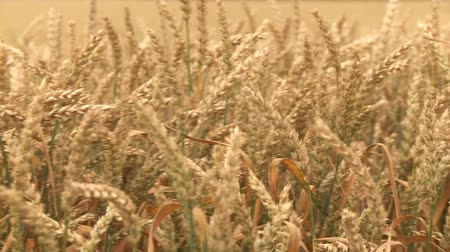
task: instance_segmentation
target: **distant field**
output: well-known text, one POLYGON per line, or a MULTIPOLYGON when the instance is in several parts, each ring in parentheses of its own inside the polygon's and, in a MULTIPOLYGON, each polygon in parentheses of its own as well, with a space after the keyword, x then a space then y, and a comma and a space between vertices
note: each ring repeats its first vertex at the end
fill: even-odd
MULTIPOLYGON (((35 17, 46 14, 48 10, 52 7, 62 13, 65 22, 71 19, 78 21, 78 29, 84 28, 87 20, 88 1, 24 0, 19 1, 13 0, 0 0, 0 37, 7 41, 13 42, 16 37, 35 17)), ((335 20, 345 13, 347 17, 363 24, 360 29, 369 30, 378 26, 384 14, 386 1, 372 1, 360 3, 353 1, 344 2, 328 1, 307 1, 302 3, 302 12, 303 16, 308 23, 312 20, 310 14, 313 9, 319 9, 322 15, 329 20, 335 20)), ((140 1, 136 0, 132 1, 109 0, 107 1, 99 1, 99 15, 110 17, 117 28, 121 31, 123 16, 123 8, 128 5, 136 20, 141 20, 141 27, 149 26, 155 29, 158 25, 158 16, 154 0, 140 1)), ((414 26, 418 20, 423 20, 425 16, 429 14, 429 1, 420 1, 418 2, 402 2, 402 14, 408 21, 408 26, 414 26)), ((271 5, 264 1, 249 1, 251 6, 256 11, 256 15, 260 21, 265 17, 273 17, 271 5)), ((240 1, 227 1, 226 5, 230 22, 237 21, 245 17, 241 7, 240 1)), ((443 3, 441 8, 442 18, 444 22, 450 22, 450 16, 443 13, 450 13, 450 4, 447 0, 443 3)), ((216 24, 215 6, 214 1, 210 2, 208 19, 212 27, 216 24)), ((280 2, 279 5, 283 14, 288 14, 291 10, 291 6, 290 2, 280 2)), ((176 15, 179 10, 178 2, 172 0, 169 5, 176 15)))

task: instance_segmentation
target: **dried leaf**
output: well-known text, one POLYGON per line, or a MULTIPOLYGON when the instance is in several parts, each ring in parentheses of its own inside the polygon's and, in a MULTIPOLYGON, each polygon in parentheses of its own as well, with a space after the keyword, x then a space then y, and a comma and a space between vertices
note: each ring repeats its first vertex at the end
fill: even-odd
POLYGON ((302 236, 301 235, 300 229, 292 223, 290 222, 285 221, 284 223, 286 224, 289 230, 289 233, 288 250, 286 251, 291 252, 298 252, 300 247, 301 247, 307 251, 306 247, 303 243, 303 246, 302 245, 303 242, 301 240, 302 236))
POLYGON ((178 203, 169 203, 161 207, 155 215, 149 234, 148 247, 148 252, 155 252, 155 247, 153 238, 157 229, 163 220, 172 213, 174 212, 182 206, 178 203))
POLYGON ((376 143, 367 147, 364 153, 364 160, 367 160, 367 157, 369 152, 376 147, 381 147, 383 151, 385 162, 386 160, 386 168, 391 187, 392 192, 395 205, 395 210, 397 218, 398 217, 402 216, 401 213, 401 208, 400 201, 397 190, 395 176, 394 166, 392 157, 390 153, 385 145, 380 143, 376 143))

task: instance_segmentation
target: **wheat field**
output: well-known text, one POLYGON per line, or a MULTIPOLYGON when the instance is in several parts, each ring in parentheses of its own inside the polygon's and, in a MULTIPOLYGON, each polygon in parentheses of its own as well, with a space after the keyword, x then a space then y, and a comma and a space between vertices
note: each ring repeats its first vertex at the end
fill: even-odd
POLYGON ((62 13, 57 4, 40 16, 24 9, 14 30, 7 30, 5 22, 13 23, 7 0, 2 3, 0 47, 0 251, 73 252, 239 251, 296 252, 318 251, 351 252, 450 251, 450 34, 448 2, 433 0, 419 5, 421 15, 414 15, 397 0, 387 0, 379 16, 350 11, 342 15, 332 2, 324 2, 311 12, 305 8, 311 2, 266 2, 264 11, 255 11, 260 3, 190 0, 168 3, 158 0, 149 19, 141 19, 142 8, 120 8, 121 14, 109 16, 101 1, 90 0, 86 11, 75 10, 62 13))
MULTIPOLYGON (((15 45, 19 36, 33 20, 41 16, 45 16, 49 9, 53 8, 62 14, 64 23, 76 20, 80 32, 84 32, 87 25, 87 12, 89 5, 89 0, 0 0, 0 18, 4 22, 0 22, 0 30, 1 38, 15 45)), ((347 1, 333 0, 303 0, 299 12, 303 20, 309 27, 314 27, 314 19, 310 13, 317 8, 330 22, 335 21, 345 15, 349 22, 358 22, 362 24, 357 27, 362 32, 370 32, 379 27, 385 12, 385 0, 375 0, 363 1, 359 3, 354 0, 347 1)), ((146 28, 158 29, 159 17, 157 11, 157 1, 153 0, 103 0, 98 2, 98 17, 108 17, 115 21, 123 20, 124 7, 128 7, 133 15, 133 23, 136 27, 136 35, 140 40, 144 37, 146 28)), ((417 1, 406 0, 399 3, 402 10, 399 14, 399 18, 403 20, 408 29, 414 29, 417 23, 425 18, 429 13, 429 1, 425 0, 417 1)), ((259 24, 265 18, 269 17, 274 13, 269 1, 251 0, 247 3, 255 13, 254 18, 259 24)), ((235 20, 229 24, 231 25, 246 19, 245 13, 240 0, 226 1, 225 7, 229 20, 235 20)), ((208 11, 206 19, 210 29, 210 36, 218 37, 216 7, 214 1, 207 1, 208 11)), ((290 1, 281 1, 276 4, 283 15, 292 15, 292 5, 290 1)), ((182 15, 177 0, 167 1, 168 9, 176 16, 182 15)), ((450 1, 441 1, 440 9, 442 13, 450 13, 450 1)), ((115 29, 122 34, 126 32, 123 22, 117 22, 115 29)), ((450 15, 440 15, 440 22, 446 23, 450 22, 450 15)), ((45 38, 44 32, 37 39, 45 38)), ((65 28, 63 34, 68 33, 65 28)))

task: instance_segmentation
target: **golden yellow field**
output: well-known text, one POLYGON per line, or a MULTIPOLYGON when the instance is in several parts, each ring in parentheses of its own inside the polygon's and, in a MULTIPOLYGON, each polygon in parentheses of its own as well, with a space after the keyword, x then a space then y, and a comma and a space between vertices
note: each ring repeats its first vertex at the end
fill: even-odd
MULTIPOLYGON (((0 0, 0 37, 10 41, 14 40, 18 33, 24 30, 33 19, 40 15, 46 15, 49 9, 53 8, 62 13, 65 21, 73 19, 77 21, 81 27, 85 27, 87 20, 88 1, 82 0, 0 0)), ((362 24, 359 28, 366 32, 379 27, 386 9, 386 1, 316 1, 312 0, 301 2, 301 15, 309 25, 313 20, 311 13, 314 9, 319 9, 328 20, 336 20, 345 14, 349 20, 358 22, 362 24)), ((129 7, 135 19, 139 34, 147 27, 157 28, 159 21, 156 4, 154 0, 135 1, 131 0, 107 0, 98 2, 100 17, 108 17, 118 24, 117 29, 123 32, 123 26, 120 22, 123 18, 123 9, 125 5, 129 7)), ((408 28, 416 25, 417 21, 423 20, 425 16, 429 14, 429 1, 402 1, 400 16, 406 20, 408 28)), ((273 10, 269 1, 249 1, 250 7, 255 11, 256 17, 259 21, 273 16, 273 10)), ((245 19, 240 0, 224 1, 230 21, 239 21, 245 19)), ((209 13, 207 19, 208 24, 213 28, 217 23, 214 1, 208 3, 209 13)), ((283 15, 292 15, 292 3, 288 1, 279 1, 279 5, 283 15)), ((168 1, 169 8, 178 15, 180 11, 177 1, 168 1)), ((442 0, 441 13, 450 13, 450 2, 442 0)), ((442 22, 449 22, 450 18, 447 14, 441 16, 442 22)))
POLYGON ((448 0, 432 0, 425 2, 307 1, 277 2, 182 0, 174 2, 92 0, 86 1, 0 0, 0 252, 383 252, 450 252, 450 13, 448 0))

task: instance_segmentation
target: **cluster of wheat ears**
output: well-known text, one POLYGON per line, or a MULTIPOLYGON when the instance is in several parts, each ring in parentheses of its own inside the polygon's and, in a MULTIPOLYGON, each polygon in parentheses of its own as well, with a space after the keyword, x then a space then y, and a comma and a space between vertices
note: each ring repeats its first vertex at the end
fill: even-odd
POLYGON ((449 29, 439 24, 439 0, 430 1, 430 14, 411 31, 399 14, 399 1, 389 0, 380 30, 360 35, 357 24, 344 18, 330 24, 316 10, 311 13, 317 24, 307 28, 300 15, 301 3, 293 0, 292 16, 283 16, 273 1, 274 18, 258 23, 247 2, 242 2, 247 19, 234 23, 227 19, 223 0, 216 0, 218 26, 206 22, 207 0, 180 0, 181 17, 174 16, 163 0, 159 0, 160 32, 145 28, 145 38, 138 40, 129 9, 124 11, 126 32, 120 35, 109 18, 97 18, 96 1, 91 0, 87 32, 79 32, 75 23, 63 24, 61 14, 52 9, 44 19, 36 19, 13 46, 0 41, 0 236, 2 251, 87 251, 290 251, 450 251, 450 70, 449 29), (37 39, 44 28, 47 32, 47 40, 37 39))

